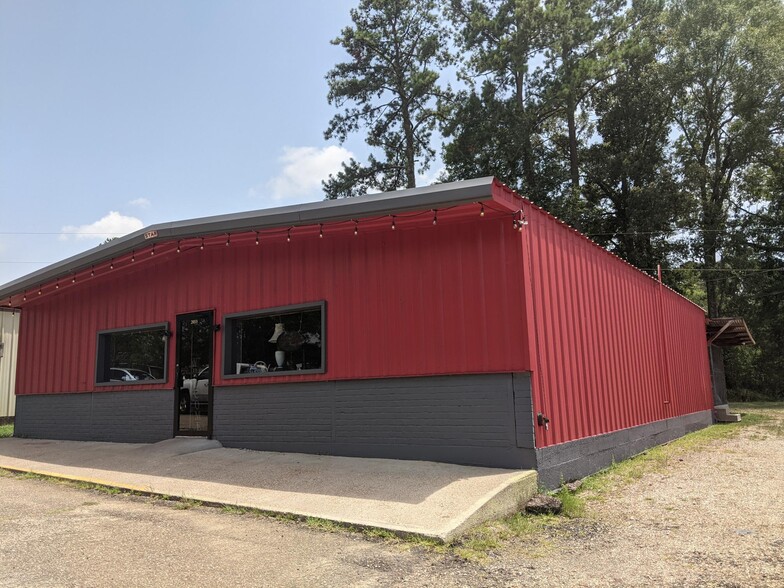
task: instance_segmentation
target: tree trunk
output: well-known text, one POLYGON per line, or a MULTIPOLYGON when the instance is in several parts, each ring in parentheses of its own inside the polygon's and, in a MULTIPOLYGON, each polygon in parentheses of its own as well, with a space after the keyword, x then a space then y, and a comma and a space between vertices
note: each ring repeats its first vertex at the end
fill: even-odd
POLYGON ((405 142, 405 165, 406 187, 412 188, 416 187, 415 156, 415 140, 412 122, 408 109, 405 105, 402 112, 403 118, 403 127, 405 142))
POLYGON ((717 202, 712 198, 708 198, 703 201, 704 218, 703 223, 703 267, 704 271, 703 280, 705 284, 706 292, 708 316, 714 318, 719 316, 720 310, 717 282, 717 272, 713 271, 718 265, 718 252, 719 232, 721 228, 722 220, 721 202, 717 202))
POLYGON ((574 97, 570 90, 567 101, 568 146, 570 170, 571 187, 574 198, 579 194, 580 183, 578 153, 578 145, 575 114, 576 108, 574 97))

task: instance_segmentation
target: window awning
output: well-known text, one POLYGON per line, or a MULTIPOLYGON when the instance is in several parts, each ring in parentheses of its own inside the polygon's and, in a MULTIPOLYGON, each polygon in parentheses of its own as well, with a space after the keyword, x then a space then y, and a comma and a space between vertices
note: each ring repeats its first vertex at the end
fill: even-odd
POLYGON ((755 342, 744 319, 739 317, 726 317, 724 318, 706 318, 706 328, 708 343, 720 347, 725 347, 747 345, 754 345, 755 342))

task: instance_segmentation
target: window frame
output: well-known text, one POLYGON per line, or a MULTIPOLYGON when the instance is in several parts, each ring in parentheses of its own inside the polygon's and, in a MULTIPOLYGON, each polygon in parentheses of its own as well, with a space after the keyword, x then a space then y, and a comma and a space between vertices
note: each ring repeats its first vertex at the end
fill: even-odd
MULTIPOLYGON (((97 331, 94 373, 94 384, 101 387, 108 386, 135 386, 165 384, 168 382, 169 346, 169 341, 171 337, 171 333, 168 322, 159 322, 150 324, 101 330, 97 331), (117 382, 115 381, 98 381, 99 370, 106 358, 102 358, 102 337, 113 334, 140 331, 154 330, 157 329, 163 329, 165 337, 164 339, 163 364, 163 379, 124 381, 117 382)), ((114 366, 106 366, 107 370, 114 366)))
POLYGON ((222 341, 221 378, 226 380, 294 376, 320 374, 326 373, 326 323, 326 300, 259 309, 222 315, 222 341), (237 374, 229 368, 236 363, 231 356, 231 346, 233 335, 234 323, 237 319, 241 319, 257 317, 261 318, 269 315, 282 314, 292 314, 298 311, 307 311, 309 310, 319 310, 321 314, 321 367, 316 369, 257 372, 237 374))

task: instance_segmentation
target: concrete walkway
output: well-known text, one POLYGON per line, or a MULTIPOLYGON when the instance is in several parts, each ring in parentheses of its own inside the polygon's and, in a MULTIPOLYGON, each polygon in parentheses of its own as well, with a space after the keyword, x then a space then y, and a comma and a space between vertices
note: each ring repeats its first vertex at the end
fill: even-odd
POLYGON ((196 438, 176 438, 153 444, 129 444, 8 438, 0 440, 0 468, 90 482, 153 494, 175 496, 211 503, 233 505, 305 517, 316 517, 356 526, 386 529, 401 534, 412 534, 448 541, 482 522, 515 512, 538 489, 535 471, 506 470, 417 461, 323 456, 289 453, 262 452, 223 448, 218 441, 196 438))

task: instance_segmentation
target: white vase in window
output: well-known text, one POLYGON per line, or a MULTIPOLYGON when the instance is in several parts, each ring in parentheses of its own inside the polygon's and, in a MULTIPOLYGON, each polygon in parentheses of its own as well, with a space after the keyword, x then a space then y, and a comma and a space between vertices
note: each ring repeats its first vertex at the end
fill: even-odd
POLYGON ((281 368, 284 366, 285 358, 285 352, 280 350, 275 352, 275 359, 278 367, 281 368))

